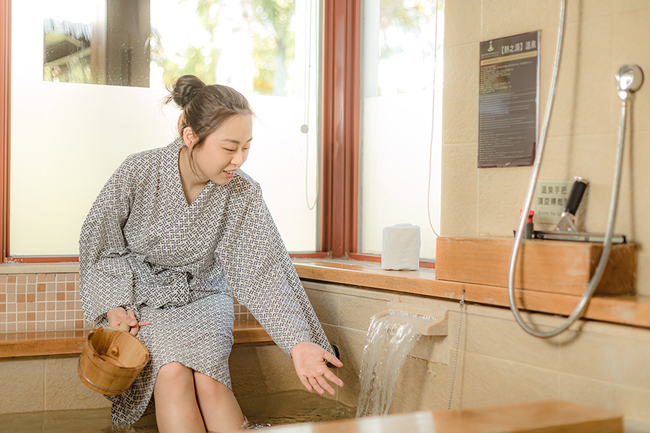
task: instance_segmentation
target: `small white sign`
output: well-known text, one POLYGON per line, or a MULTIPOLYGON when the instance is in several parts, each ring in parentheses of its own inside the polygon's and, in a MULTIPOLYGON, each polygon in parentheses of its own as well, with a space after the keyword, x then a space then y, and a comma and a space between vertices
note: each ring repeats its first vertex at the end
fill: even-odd
POLYGON ((573 181, 539 180, 536 186, 536 195, 534 200, 535 208, 534 222, 557 224, 561 217, 562 212, 565 210, 573 181))

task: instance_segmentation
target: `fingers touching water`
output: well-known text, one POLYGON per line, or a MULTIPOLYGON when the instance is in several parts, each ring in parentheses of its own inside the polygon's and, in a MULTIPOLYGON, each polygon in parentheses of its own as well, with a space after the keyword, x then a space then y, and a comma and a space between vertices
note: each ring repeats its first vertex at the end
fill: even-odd
POLYGON ((334 373, 327 368, 326 363, 328 361, 333 365, 337 367, 342 367, 343 365, 340 360, 319 346, 315 344, 307 342, 300 342, 291 349, 291 354, 296 372, 302 383, 308 391, 314 390, 322 395, 326 392, 334 396, 335 392, 330 383, 341 387, 345 384, 334 373))

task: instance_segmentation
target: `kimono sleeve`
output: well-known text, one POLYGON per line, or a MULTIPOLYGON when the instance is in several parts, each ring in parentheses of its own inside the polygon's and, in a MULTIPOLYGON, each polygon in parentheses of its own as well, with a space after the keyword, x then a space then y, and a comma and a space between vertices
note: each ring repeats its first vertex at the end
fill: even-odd
POLYGON ((109 179, 94 202, 82 226, 79 243, 80 289, 81 302, 86 320, 89 324, 95 323, 103 318, 106 312, 113 308, 120 306, 133 309, 134 300, 133 273, 127 259, 128 250, 123 232, 123 228, 129 216, 130 206, 129 179, 131 172, 128 158, 109 179))
POLYGON ((303 341, 315 343, 331 353, 334 353, 316 316, 262 196, 261 190, 258 184, 253 184, 253 190, 236 219, 229 215, 229 223, 222 239, 217 248, 217 253, 234 295, 240 303, 249 309, 275 342, 285 353, 289 354, 293 346, 303 341))

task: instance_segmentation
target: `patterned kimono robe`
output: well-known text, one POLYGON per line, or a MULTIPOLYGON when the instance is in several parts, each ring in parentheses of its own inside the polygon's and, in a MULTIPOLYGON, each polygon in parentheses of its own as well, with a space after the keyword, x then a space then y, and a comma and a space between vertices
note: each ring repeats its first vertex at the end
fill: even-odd
POLYGON ((275 225, 263 200, 260 185, 241 171, 225 186, 209 182, 190 206, 187 202, 180 181, 178 154, 183 142, 179 139, 168 146, 131 155, 110 178, 95 201, 83 225, 80 238, 80 287, 82 304, 86 321, 107 326, 106 311, 119 306, 132 309, 140 321, 148 320, 152 323, 142 327, 137 336, 148 348, 152 359, 130 388, 122 395, 112 397, 112 419, 117 424, 131 424, 154 409, 152 395, 157 373, 162 365, 175 361, 209 376, 230 387, 228 360, 233 340, 233 294, 241 304, 247 307, 281 349, 288 354, 293 346, 302 341, 310 341, 332 352, 331 348, 297 275, 275 225))

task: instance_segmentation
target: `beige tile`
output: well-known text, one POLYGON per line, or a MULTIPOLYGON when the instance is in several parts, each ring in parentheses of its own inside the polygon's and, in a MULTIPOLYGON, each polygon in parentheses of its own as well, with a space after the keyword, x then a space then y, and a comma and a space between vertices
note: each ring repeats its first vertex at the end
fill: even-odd
POLYGON ((645 390, 650 389, 650 365, 647 360, 650 359, 650 344, 640 344, 635 340, 591 334, 575 334, 575 338, 560 349, 560 364, 559 371, 577 376, 645 390))
POLYGON ((0 388, 0 413, 13 413, 39 411, 44 409, 44 359, 19 359, 8 359, 0 360, 0 382, 2 385, 0 388))
POLYGON ((479 43, 465 45, 445 49, 445 55, 443 101, 442 122, 443 126, 442 139, 442 144, 463 143, 472 143, 478 141, 478 101, 479 43))
POLYGON ((451 334, 447 336, 420 336, 412 349, 409 353, 409 356, 413 358, 429 362, 443 364, 449 364, 449 349, 451 344, 455 348, 456 336, 458 334, 451 334))
POLYGON ((336 326, 324 324, 322 326, 327 337, 331 345, 332 344, 338 344, 339 340, 339 328, 336 326))
MULTIPOLYGON (((571 136, 549 136, 546 140, 541 167, 540 169, 539 180, 572 180, 578 174, 574 172, 573 162, 577 160, 576 151, 576 141, 581 137, 571 136)), ((533 210, 535 203, 533 201, 533 210)))
POLYGON ((468 314, 466 318, 465 329, 462 333, 464 339, 462 348, 469 352, 547 369, 557 369, 559 361, 559 346, 551 339, 539 339, 528 334, 513 320, 503 320, 468 314))
POLYGON ((614 391, 614 387, 611 383, 587 379, 573 375, 559 374, 559 393, 558 398, 561 400, 594 408, 612 411, 615 410, 614 391))
POLYGON ((315 290, 306 289, 306 292, 320 322, 323 324, 338 325, 339 307, 339 294, 331 293, 315 290))
POLYGON ((558 374, 554 371, 528 366, 513 362, 465 352, 463 368, 455 373, 463 375, 462 386, 460 390, 463 408, 478 407, 558 398, 558 374))
POLYGON ((510 167, 506 168, 486 168, 478 171, 478 236, 487 236, 512 237, 519 220, 519 211, 523 206, 531 171, 531 167, 510 167))
POLYGON ((613 394, 614 405, 613 410, 623 414, 627 417, 645 421, 646 423, 650 424, 650 389, 641 390, 627 387, 614 387, 613 394))
POLYGON ((392 402, 389 409, 389 414, 400 413, 408 413, 423 410, 427 410, 431 405, 431 378, 426 361, 407 357, 397 379, 392 402))
POLYGON ((650 422, 629 418, 631 417, 624 417, 624 433, 646 433, 650 431, 650 422))
POLYGON ((263 395, 272 392, 266 380, 268 374, 267 367, 269 362, 260 358, 258 348, 253 346, 237 346, 232 349, 229 361, 229 367, 233 391, 235 396, 239 398, 252 395, 263 395))
POLYGON ((442 145, 442 180, 441 203, 441 235, 446 236, 477 237, 477 223, 478 211, 477 192, 478 185, 477 180, 478 176, 477 161, 477 144, 462 144, 442 145))
POLYGON ((418 307, 430 309, 434 311, 449 311, 447 310, 457 311, 459 307, 459 303, 460 302, 422 296, 405 294, 399 296, 398 303, 402 303, 406 304, 405 308, 408 309, 409 305, 414 305, 418 307))
POLYGON ((615 3, 615 11, 620 13, 621 12, 629 12, 641 10, 650 8, 650 1, 646 0, 617 0, 613 3, 615 3))
POLYGON ((450 393, 452 396, 452 402, 451 409, 457 409, 462 408, 462 393, 464 377, 464 365, 466 352, 457 352, 451 349, 449 355, 450 363, 447 365, 432 363, 428 364, 430 383, 430 391, 429 410, 447 410, 449 406, 450 393))
MULTIPOLYGON (((327 325, 323 325, 323 328, 329 341, 331 345, 336 346, 340 349, 340 345, 339 328, 334 326, 327 325)), ((338 376, 341 368, 331 367, 330 369, 338 376)), ((338 393, 339 387, 333 386, 337 394, 335 398, 338 398, 338 393)))
POLYGON ((646 328, 640 328, 603 322, 589 321, 584 321, 580 332, 597 336, 604 336, 621 339, 625 339, 633 341, 640 345, 650 344, 650 329, 646 328))
POLYGON ((551 27, 557 26, 559 13, 559 2, 542 2, 535 0, 482 0, 481 41, 514 35, 551 27))
MULTIPOLYGON (((614 13, 614 4, 620 0, 569 0, 566 5, 566 22, 570 23, 595 19, 611 15, 614 13)), ((558 4, 558 19, 559 21, 559 1, 558 4)))
POLYGON ((303 281, 303 284, 306 289, 317 290, 330 293, 336 293, 355 297, 387 301, 393 302, 398 300, 398 295, 374 290, 329 283, 318 283, 310 281, 303 281))
POLYGON ((446 1, 444 11, 445 29, 444 42, 445 50, 449 47, 453 47, 472 43, 476 43, 480 41, 481 16, 481 0, 464 0, 462 1, 446 1))
MULTIPOLYGON (((645 78, 650 74, 650 44, 644 42, 650 38, 650 28, 647 24, 650 20, 650 8, 642 9, 616 15, 614 19, 613 44, 612 56, 611 77, 617 72, 622 65, 629 64, 636 64, 644 68, 645 78)), ((647 80, 635 95, 632 109, 635 114, 634 119, 634 127, 636 131, 650 130, 650 118, 647 114, 650 110, 650 92, 647 88, 647 80)), ((614 98, 611 122, 616 130, 620 111, 618 98, 614 98)), ((616 90, 614 79, 611 85, 616 90)))
POLYGON ((644 246, 650 244, 650 225, 646 223, 647 215, 650 215, 650 197, 647 193, 647 185, 650 185, 650 170, 647 169, 650 165, 650 131, 632 131, 631 140, 626 143, 629 152, 625 154, 627 158, 625 166, 626 171, 623 172, 623 177, 626 181, 632 176, 632 181, 627 184, 630 197, 628 206, 631 208, 630 232, 628 234, 631 240, 639 244, 642 252, 650 253, 650 249, 644 246), (627 164, 630 160, 633 164, 627 164))
POLYGON ((637 294, 644 296, 650 296, 650 253, 639 252, 638 258, 637 275, 637 294))
MULTIPOLYGON (((639 328, 603 322, 579 320, 570 327, 570 331, 553 338, 552 341, 561 345, 571 345, 579 336, 575 333, 590 335, 595 338, 607 337, 617 339, 625 339, 635 341, 641 345, 650 343, 650 329, 639 328)), ((497 307, 475 304, 467 304, 464 310, 467 315, 478 315, 501 320, 513 320, 513 315, 509 308, 497 307)), ((522 317, 526 323, 533 324, 540 326, 542 330, 549 330, 563 325, 567 321, 565 317, 539 313, 529 313, 521 310, 522 317)), ((450 330, 457 326, 457 312, 450 312, 450 330)), ((461 350, 464 350, 465 339, 461 339, 461 350)))
MULTIPOLYGON (((614 91, 611 72, 611 60, 609 56, 612 44, 613 20, 612 15, 607 17, 567 24, 565 30, 562 52, 561 64, 559 72, 553 110, 548 132, 549 136, 581 134, 605 134, 610 132, 610 106, 614 91)), ((550 83, 554 61, 556 36, 544 31, 543 35, 541 59, 542 63, 540 83, 550 83)), ((547 100, 546 91, 542 96, 540 107, 540 132, 547 100)))
POLYGON ((110 401, 97 392, 93 391, 83 384, 77 374, 77 366, 78 356, 71 357, 49 357, 45 359, 45 393, 44 402, 45 410, 86 409, 93 409, 97 408, 110 407, 110 401))
POLYGON ((363 350, 366 339, 366 333, 364 332, 345 328, 341 328, 339 336, 339 345, 341 352, 341 360, 344 366, 336 371, 338 375, 344 383, 344 387, 340 389, 338 393, 339 399, 342 403, 356 408, 359 394, 359 375, 362 364, 363 350))
POLYGON ((304 388, 295 372, 292 359, 283 352, 276 345, 252 346, 251 347, 233 348, 229 363, 233 385, 233 390, 237 396, 252 395, 256 393, 266 393, 302 389, 304 388))
POLYGON ((351 296, 341 295, 340 300, 339 324, 341 327, 355 329, 360 331, 367 332, 373 315, 386 311, 388 309, 386 301, 355 297, 351 296))

